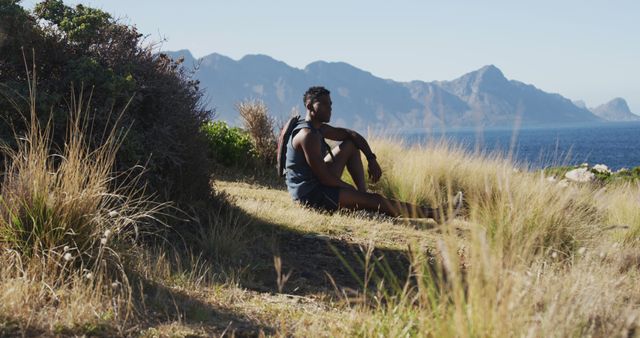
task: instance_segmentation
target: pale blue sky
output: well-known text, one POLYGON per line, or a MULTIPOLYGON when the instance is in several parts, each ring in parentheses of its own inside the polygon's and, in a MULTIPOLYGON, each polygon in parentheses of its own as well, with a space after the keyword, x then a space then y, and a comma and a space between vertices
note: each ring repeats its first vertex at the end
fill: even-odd
MULTIPOLYGON (((556 92, 572 100, 584 100, 588 106, 595 106, 618 96, 626 99, 634 113, 640 114, 640 1, 615 1, 572 0, 568 1, 485 1, 302 1, 284 0, 262 1, 203 1, 89 0, 81 2, 107 11, 138 27, 140 31, 156 41, 165 36, 164 50, 190 49, 197 58, 215 52, 238 59, 247 54, 267 54, 299 69, 316 60, 343 61, 382 77, 400 81, 419 80, 449 80, 487 64, 495 64, 509 78, 532 84, 548 92, 556 92)), ((22 1, 25 7, 31 8, 36 1, 22 1)), ((66 1, 73 5, 79 1, 66 1)))

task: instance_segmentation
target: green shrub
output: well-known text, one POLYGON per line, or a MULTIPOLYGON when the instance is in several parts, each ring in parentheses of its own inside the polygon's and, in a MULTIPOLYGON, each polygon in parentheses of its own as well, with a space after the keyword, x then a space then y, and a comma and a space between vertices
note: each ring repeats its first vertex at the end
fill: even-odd
POLYGON ((235 127, 230 128, 225 122, 221 121, 209 122, 202 125, 201 129, 204 133, 206 137, 208 145, 208 153, 211 159, 217 163, 221 164, 228 167, 233 166, 244 166, 254 162, 256 154, 250 136, 246 132, 239 128, 235 127))
POLYGON ((640 166, 631 169, 621 170, 611 174, 610 181, 623 182, 633 181, 637 181, 640 180, 640 166))
MULTIPOLYGON (((623 169, 615 172, 605 171, 599 171, 593 168, 586 167, 589 171, 595 175, 595 182, 604 184, 615 183, 622 183, 631 181, 640 180, 640 166, 629 169, 623 169)), ((550 176, 559 179, 563 179, 566 173, 572 170, 580 168, 582 166, 560 166, 556 167, 552 167, 544 168, 542 171, 545 176, 550 176)))

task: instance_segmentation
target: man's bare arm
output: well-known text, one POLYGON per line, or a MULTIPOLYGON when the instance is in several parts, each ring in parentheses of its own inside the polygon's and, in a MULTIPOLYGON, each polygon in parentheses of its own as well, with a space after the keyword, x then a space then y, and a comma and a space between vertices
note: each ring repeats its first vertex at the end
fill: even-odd
POLYGON ((361 150, 367 159, 370 178, 371 178, 373 182, 377 182, 380 178, 382 174, 382 171, 377 161, 376 157, 365 138, 358 133, 352 130, 344 128, 338 128, 325 124, 321 127, 321 131, 324 136, 329 139, 338 141, 351 140, 357 148, 361 150))
POLYGON ((329 169, 323 159, 323 156, 321 150, 322 136, 316 133, 303 130, 299 132, 301 138, 300 143, 304 153, 306 160, 310 167, 313 173, 323 185, 344 188, 355 189, 350 185, 334 175, 329 169))
POLYGON ((363 153, 367 159, 371 159, 374 155, 368 143, 365 138, 355 131, 350 129, 335 127, 325 124, 321 128, 322 135, 329 139, 338 141, 351 140, 363 153))

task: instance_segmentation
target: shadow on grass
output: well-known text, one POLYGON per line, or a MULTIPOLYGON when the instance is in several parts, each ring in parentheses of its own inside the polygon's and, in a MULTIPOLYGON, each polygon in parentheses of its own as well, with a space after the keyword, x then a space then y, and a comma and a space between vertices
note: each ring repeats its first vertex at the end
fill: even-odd
MULTIPOLYGON (((347 239, 331 237, 323 234, 298 232, 276 223, 269 222, 246 213, 237 206, 234 211, 250 222, 253 240, 247 247, 246 255, 249 267, 248 272, 242 275, 241 281, 242 286, 256 291, 274 293, 281 292, 300 296, 324 294, 332 297, 338 295, 360 295, 364 290, 373 291, 383 278, 386 286, 401 289, 408 280, 412 284, 416 281, 411 278, 411 263, 408 250, 403 250, 375 247, 368 247, 352 242, 347 239), (277 270, 276 256, 282 265, 277 270)), ((427 227, 421 223, 415 227, 427 227)), ((435 269, 431 271, 435 277, 435 269)))
POLYGON ((19 321, 5 316, 0 316, 0 337, 29 337, 42 336, 46 334, 46 330, 28 325, 25 328, 25 325, 19 321))
MULTIPOLYGON (((137 306, 145 311, 146 318, 141 327, 132 328, 133 331, 138 331, 142 329, 155 327, 159 325, 176 322, 188 327, 201 328, 206 331, 205 336, 226 334, 230 336, 241 337, 255 337, 264 334, 271 335, 275 333, 275 329, 257 322, 230 310, 217 307, 190 295, 186 292, 176 288, 172 288, 156 283, 145 280, 138 280, 144 291, 144 303, 137 306)), ((132 334, 136 332, 128 332, 127 335, 132 334)))
MULTIPOLYGON (((243 249, 233 254, 233 258, 216 261, 212 271, 243 271, 237 275, 240 286, 254 291, 273 294, 282 293, 298 296, 339 299, 346 297, 360 297, 364 291, 374 291, 382 278, 385 286, 401 289, 405 282, 415 283, 410 274, 411 264, 408 251, 374 247, 368 248, 342 238, 337 238, 314 233, 297 232, 281 224, 266 221, 232 204, 226 204, 227 212, 239 220, 234 224, 248 224, 245 243, 240 245, 243 249), (274 257, 279 257, 281 263, 279 280, 274 257), (370 279, 364 283, 365 276, 378 276, 370 279)), ((136 283, 141 284, 145 296, 143 313, 146 319, 137 329, 151 328, 176 322, 188 327, 196 327, 208 330, 207 334, 218 335, 224 332, 238 336, 257 336, 262 333, 274 334, 277 329, 247 317, 241 313, 219 307, 204 301, 206 295, 199 294, 194 296, 187 292, 138 277, 136 283)), ((181 267, 183 273, 189 273, 189 264, 181 267)), ((259 186, 273 187, 263 181, 259 186)), ((420 221, 415 227, 425 227, 420 221)))
POLYGON ((216 179, 225 181, 242 182, 261 187, 277 190, 286 190, 286 186, 282 177, 277 177, 275 168, 261 168, 257 169, 249 168, 233 168, 218 166, 216 166, 214 171, 216 179))
POLYGON ((46 325, 41 328, 40 324, 0 315, 0 337, 71 336, 110 337, 127 336, 138 336, 144 332, 143 336, 183 336, 186 332, 179 333, 157 330, 159 326, 171 325, 175 323, 180 324, 180 330, 194 329, 195 334, 189 332, 188 336, 197 337, 222 336, 245 337, 255 337, 275 334, 276 330, 232 311, 205 302, 181 290, 172 288, 146 280, 130 272, 131 277, 135 280, 136 288, 135 294, 144 294, 143 299, 134 296, 137 314, 133 324, 125 324, 124 328, 118 326, 124 323, 98 319, 94 321, 78 323, 71 327, 58 325, 51 327, 46 325))
MULTIPOLYGON (((338 294, 359 294, 365 289, 374 290, 377 282, 384 278, 385 285, 401 288, 410 278, 410 261, 408 251, 377 247, 371 248, 364 247, 347 239, 338 238, 312 233, 297 232, 280 224, 266 221, 248 213, 233 204, 227 205, 234 210, 230 212, 249 223, 251 242, 247 243, 243 261, 248 267, 247 273, 243 274, 240 281, 242 286, 256 291, 275 293, 280 292, 297 295, 307 295, 322 294, 334 296, 338 294), (277 271, 274 257, 279 257, 281 264, 279 271, 277 271), (365 286, 365 276, 368 276, 369 283, 365 286)), ((249 176, 244 170, 227 169, 216 173, 216 179, 231 182, 243 182, 258 187, 286 191, 286 187, 282 178, 276 176, 275 172, 262 169, 249 176)), ((429 229, 433 227, 433 223, 413 219, 398 222, 419 229, 429 229)), ((432 277, 436 276, 435 267, 429 266, 432 277)), ((380 217, 374 213, 371 217, 380 217)))

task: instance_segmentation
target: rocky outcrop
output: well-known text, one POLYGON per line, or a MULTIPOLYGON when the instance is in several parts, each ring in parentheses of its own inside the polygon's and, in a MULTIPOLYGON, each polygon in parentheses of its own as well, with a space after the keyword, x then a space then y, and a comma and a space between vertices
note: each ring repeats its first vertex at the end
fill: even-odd
POLYGON ((627 103, 624 99, 620 98, 616 98, 612 100, 591 110, 594 114, 606 120, 611 121, 617 121, 621 122, 632 121, 640 121, 640 116, 633 114, 630 110, 627 103))

